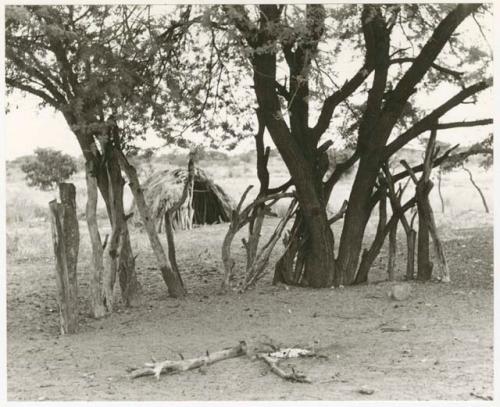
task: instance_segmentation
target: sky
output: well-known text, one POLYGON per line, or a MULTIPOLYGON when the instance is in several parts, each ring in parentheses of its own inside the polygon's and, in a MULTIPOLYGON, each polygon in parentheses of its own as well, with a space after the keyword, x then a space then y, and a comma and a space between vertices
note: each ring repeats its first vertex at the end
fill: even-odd
MULTIPOLYGON (((70 130, 61 114, 49 107, 40 109, 37 98, 29 95, 23 96, 17 92, 9 96, 10 110, 5 117, 5 159, 10 160, 20 156, 32 154, 37 147, 49 147, 57 149, 74 156, 79 156, 81 152, 75 137, 70 130)), ((480 94, 477 105, 463 105, 456 108, 443 118, 443 122, 450 121, 469 120, 493 117, 493 91, 487 90, 480 94)), ((440 140, 449 143, 467 145, 478 141, 492 131, 491 126, 441 131, 438 136, 440 140)), ((431 107, 438 106, 458 90, 444 86, 430 98, 424 98, 418 101, 422 103, 429 103, 431 107)), ((164 144, 162 140, 150 134, 141 146, 148 147, 159 147, 164 144)), ((254 144, 252 139, 242 142, 234 152, 236 153, 252 149, 254 144)), ((479 35, 474 29, 471 25, 470 32, 479 35)), ((272 145, 272 141, 267 136, 267 144, 272 145)))

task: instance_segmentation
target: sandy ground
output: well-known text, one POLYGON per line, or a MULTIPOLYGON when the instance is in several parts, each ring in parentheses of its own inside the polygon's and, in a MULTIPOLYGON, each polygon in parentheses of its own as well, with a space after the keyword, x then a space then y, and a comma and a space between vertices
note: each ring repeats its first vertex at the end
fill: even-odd
MULTIPOLYGON (((228 225, 208 226, 178 233, 178 258, 189 294, 185 300, 169 299, 155 262, 147 247, 145 234, 136 230, 133 234, 139 277, 144 289, 144 304, 132 309, 121 309, 115 314, 100 320, 90 319, 87 300, 89 260, 85 226, 81 224, 82 244, 79 267, 81 314, 80 332, 76 335, 62 336, 58 335, 53 258, 48 239, 49 224, 43 223, 17 231, 37 247, 22 252, 22 247, 8 257, 7 282, 7 367, 9 400, 376 400, 384 399, 419 400, 443 399, 459 401, 493 397, 493 230, 490 218, 475 228, 465 228, 456 222, 443 232, 453 283, 412 283, 412 295, 405 301, 393 301, 386 296, 391 283, 385 282, 386 251, 381 252, 370 275, 372 284, 356 287, 316 290, 270 285, 271 274, 253 290, 244 294, 217 294, 222 275, 219 246, 228 225), (228 360, 209 366, 206 372, 197 370, 162 378, 158 381, 151 377, 129 380, 128 367, 139 367, 153 356, 157 359, 191 357, 235 345, 242 339, 250 344, 269 339, 290 346, 314 346, 320 357, 283 362, 307 374, 313 384, 288 383, 273 374, 261 362, 245 357, 228 360), (374 391, 371 395, 359 394, 363 386, 374 391)), ((401 254, 397 265, 402 275, 404 258, 401 254)), ((235 253, 241 261, 243 253, 236 243, 235 253)), ((401 236, 400 242, 402 254, 404 241, 401 236)))

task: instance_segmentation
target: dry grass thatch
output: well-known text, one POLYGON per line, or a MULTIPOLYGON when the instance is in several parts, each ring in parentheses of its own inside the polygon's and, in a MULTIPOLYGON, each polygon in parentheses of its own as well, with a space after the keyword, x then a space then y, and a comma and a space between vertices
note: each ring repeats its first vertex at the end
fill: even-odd
MULTIPOLYGON (((234 201, 202 170, 196 167, 195 172, 192 202, 185 202, 182 206, 173 216, 172 226, 177 230, 189 228, 191 224, 211 224, 229 221, 234 207, 234 201), (191 222, 186 222, 186 216, 192 216, 191 222), (190 210, 192 204, 192 212, 190 210)), ((143 184, 145 197, 160 232, 162 228, 165 213, 181 196, 188 173, 184 167, 172 170, 168 169, 155 172, 143 184)))

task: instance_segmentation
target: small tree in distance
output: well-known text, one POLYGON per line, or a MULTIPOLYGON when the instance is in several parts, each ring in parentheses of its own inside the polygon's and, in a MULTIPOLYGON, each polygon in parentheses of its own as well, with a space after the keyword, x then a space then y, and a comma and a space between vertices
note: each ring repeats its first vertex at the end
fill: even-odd
POLYGON ((52 190, 57 184, 70 178, 77 170, 76 160, 72 156, 50 148, 38 148, 34 151, 35 155, 26 162, 21 165, 21 169, 26 175, 28 185, 40 188, 42 190, 52 190))

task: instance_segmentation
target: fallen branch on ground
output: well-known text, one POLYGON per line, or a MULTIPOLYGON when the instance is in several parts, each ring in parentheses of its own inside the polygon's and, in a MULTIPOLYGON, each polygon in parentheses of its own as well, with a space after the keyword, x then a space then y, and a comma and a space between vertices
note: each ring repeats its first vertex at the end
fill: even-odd
MULTIPOLYGON (((132 379, 145 376, 155 376, 158 380, 161 374, 173 374, 204 367, 217 362, 227 359, 248 355, 246 341, 240 341, 239 345, 219 351, 211 353, 207 351, 205 355, 197 358, 177 360, 177 361, 168 360, 157 362, 146 363, 144 368, 132 369, 129 377, 132 379)), ((302 357, 307 357, 316 356, 313 350, 297 348, 280 348, 278 349, 273 349, 273 352, 259 352, 255 354, 255 358, 262 360, 268 364, 272 372, 287 381, 306 383, 311 383, 311 380, 302 373, 294 370, 289 373, 285 372, 279 365, 280 360, 302 357)))
POLYGON ((130 376, 133 379, 144 376, 154 375, 159 380, 161 373, 170 374, 191 370, 205 366, 227 359, 245 355, 247 350, 245 341, 240 341, 239 345, 231 348, 227 348, 213 353, 206 352, 206 355, 197 358, 175 361, 167 360, 159 362, 146 363, 145 368, 133 370, 130 376))
POLYGON ((286 373, 283 369, 279 367, 280 358, 276 357, 270 356, 270 354, 264 353, 257 353, 256 357, 266 362, 269 366, 272 372, 285 380, 295 382, 307 383, 311 383, 311 380, 301 373, 296 371, 292 368, 291 373, 286 373))

